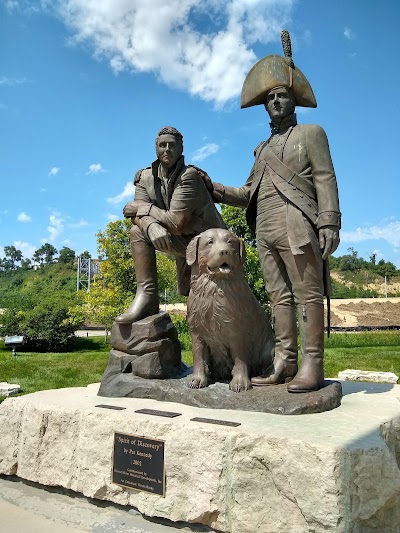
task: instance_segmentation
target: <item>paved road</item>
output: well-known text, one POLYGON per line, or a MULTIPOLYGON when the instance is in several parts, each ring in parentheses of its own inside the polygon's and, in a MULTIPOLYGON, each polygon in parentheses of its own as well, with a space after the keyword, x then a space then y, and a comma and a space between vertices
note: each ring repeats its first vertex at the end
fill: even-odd
POLYGON ((76 493, 42 486, 21 480, 15 477, 8 477, 0 476, 0 533, 81 533, 85 532, 98 533, 166 533, 206 532, 213 533, 211 529, 202 526, 171 522, 167 520, 162 520, 145 518, 135 509, 97 500, 90 500, 76 493))

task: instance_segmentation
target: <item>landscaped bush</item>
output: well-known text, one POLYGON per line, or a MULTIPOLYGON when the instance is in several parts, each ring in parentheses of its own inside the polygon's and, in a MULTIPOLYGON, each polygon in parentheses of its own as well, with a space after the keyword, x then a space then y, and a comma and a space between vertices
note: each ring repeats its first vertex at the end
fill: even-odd
POLYGON ((29 307, 25 306, 17 308, 16 307, 10 308, 1 315, 0 336, 20 335, 24 336, 26 349, 41 351, 63 351, 70 347, 73 334, 81 325, 77 320, 73 321, 69 318, 68 310, 71 304, 72 297, 69 293, 65 295, 60 294, 51 296, 44 297, 29 307))

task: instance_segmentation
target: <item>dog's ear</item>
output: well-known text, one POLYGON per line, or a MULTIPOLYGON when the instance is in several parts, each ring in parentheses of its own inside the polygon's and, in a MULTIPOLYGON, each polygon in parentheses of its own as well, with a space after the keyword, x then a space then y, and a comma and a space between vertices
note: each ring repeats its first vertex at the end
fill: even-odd
POLYGON ((194 264, 197 260, 197 255, 199 240, 199 235, 198 235, 191 240, 186 250, 186 260, 188 265, 190 266, 194 264))
POLYGON ((238 238, 239 242, 239 253, 242 264, 244 264, 246 260, 247 255, 244 241, 242 239, 238 238))

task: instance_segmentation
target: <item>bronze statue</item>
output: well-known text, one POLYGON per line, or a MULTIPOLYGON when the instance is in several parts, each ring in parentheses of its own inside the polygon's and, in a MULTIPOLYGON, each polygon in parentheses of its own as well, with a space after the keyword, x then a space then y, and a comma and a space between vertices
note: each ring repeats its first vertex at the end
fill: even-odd
POLYGON ((241 108, 263 104, 270 117, 272 134, 267 141, 262 142, 255 148, 255 161, 249 177, 244 186, 237 188, 214 184, 214 198, 225 204, 247 208, 246 215, 249 226, 255 233, 265 284, 273 311, 276 341, 274 362, 266 373, 252 379, 252 385, 266 385, 286 383, 289 392, 306 392, 320 389, 324 380, 323 362, 324 350, 324 317, 323 296, 328 280, 324 278, 324 264, 339 244, 340 215, 337 185, 326 134, 319 125, 298 125, 294 106, 316 107, 317 103, 310 85, 305 77, 292 61, 289 32, 281 32, 285 57, 274 55, 263 58, 250 71, 243 84, 241 108), (301 339, 302 364, 298 370, 296 310, 301 339))
POLYGON ((273 356, 274 342, 270 322, 261 306, 251 291, 243 272, 243 266, 246 256, 244 244, 238 237, 228 230, 214 228, 206 231, 193 239, 187 248, 187 263, 192 266, 191 283, 188 304, 187 318, 192 339, 193 363, 193 374, 188 383, 189 388, 205 388, 210 382, 230 380, 229 388, 236 393, 252 388, 250 378, 257 375, 271 365, 273 356))
POLYGON ((138 171, 135 176, 135 199, 124 207, 124 216, 132 219, 134 223, 130 232, 131 250, 136 273, 137 289, 135 299, 126 312, 115 319, 118 324, 130 324, 159 312, 159 299, 155 249, 172 254, 176 257, 178 280, 178 292, 188 296, 190 280, 190 268, 186 263, 186 248, 192 238, 210 227, 225 228, 225 224, 215 206, 205 183, 211 183, 207 175, 197 167, 185 165, 183 154, 183 138, 181 133, 173 127, 165 127, 160 130, 156 139, 157 160, 148 168, 138 171))

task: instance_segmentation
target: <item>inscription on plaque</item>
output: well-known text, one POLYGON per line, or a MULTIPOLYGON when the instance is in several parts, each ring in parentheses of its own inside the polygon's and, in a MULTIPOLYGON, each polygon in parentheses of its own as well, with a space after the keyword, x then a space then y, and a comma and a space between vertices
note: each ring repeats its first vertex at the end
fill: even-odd
POLYGON ((164 454, 164 441, 151 439, 136 435, 123 434, 114 432, 114 446, 112 476, 112 482, 131 489, 143 491, 163 496, 165 496, 165 477, 164 454))

